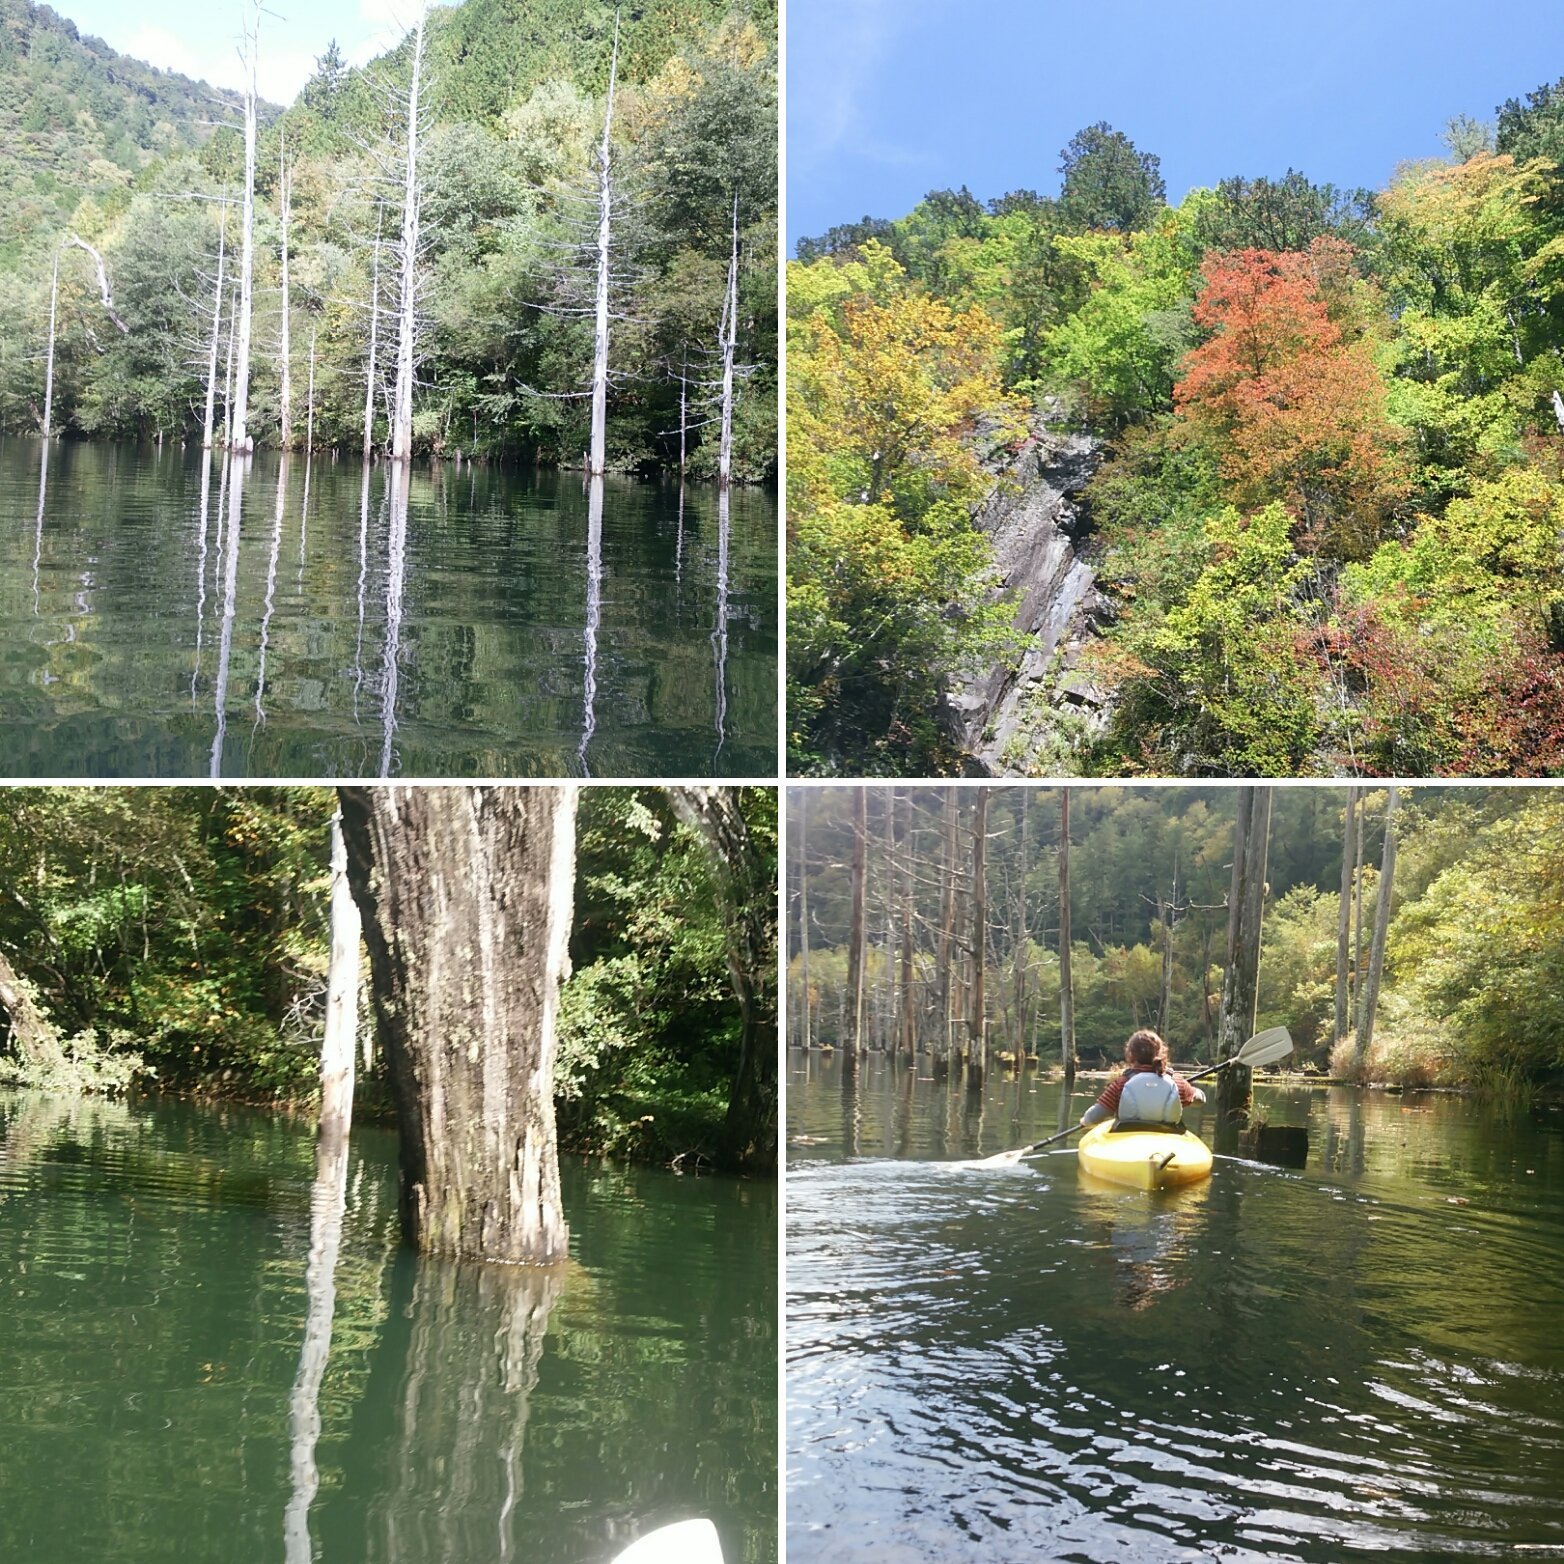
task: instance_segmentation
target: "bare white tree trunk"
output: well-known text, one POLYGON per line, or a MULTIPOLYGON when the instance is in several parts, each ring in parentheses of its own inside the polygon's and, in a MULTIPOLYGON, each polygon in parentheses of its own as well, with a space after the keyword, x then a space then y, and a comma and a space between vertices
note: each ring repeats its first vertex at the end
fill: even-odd
POLYGON ((130 335, 130 328, 115 310, 107 270, 102 257, 96 248, 75 234, 71 234, 65 241, 87 252, 94 261, 98 280, 101 304, 118 330, 123 334, 130 335))
POLYGON ((226 232, 226 207, 224 207, 220 225, 220 238, 211 333, 209 347, 203 430, 203 450, 210 450, 214 442, 214 423, 216 392, 216 380, 221 324, 226 232))
POLYGON ((280 139, 279 144, 279 198, 281 233, 281 308, 280 371, 280 443, 283 449, 290 448, 292 441, 292 404, 289 259, 289 226, 291 199, 291 184, 280 139))
POLYGON ((724 486, 730 482, 732 459, 732 430, 734 365, 737 325, 738 231, 738 199, 735 193, 732 220, 732 241, 721 337, 723 369, 722 378, 720 443, 719 448, 719 481, 724 486))
POLYGON ((340 813, 333 816, 331 827, 331 941, 325 1026, 321 1059, 321 1098, 320 1131, 322 1139, 346 1140, 351 1117, 355 1077, 355 1050, 360 969, 361 917, 347 878, 347 860, 340 813))
POLYGON ((237 299, 236 290, 230 301, 230 312, 225 371, 223 422, 225 446, 229 443, 233 426, 232 413, 234 382, 237 299))
POLYGON ((419 132, 419 101, 426 11, 421 3, 417 20, 407 115, 407 142, 402 222, 398 352, 390 451, 394 460, 407 462, 411 454, 414 357, 416 318, 416 272, 419 238, 419 194, 417 175, 419 132))
POLYGON ((373 426, 377 371, 379 276, 381 238, 378 218, 375 242, 370 303, 371 321, 364 416, 363 456, 367 462, 373 455, 373 426))
POLYGON ((1061 1019, 1061 1054, 1066 1088, 1073 1083, 1076 1064, 1075 1047, 1073 974, 1071 965, 1072 951, 1071 898, 1069 877, 1070 821, 1070 796, 1068 788, 1063 788, 1060 800, 1060 841, 1058 861, 1060 1007, 1061 1019))
MULTIPOLYGON (((314 405, 317 330, 312 328, 310 341, 307 396, 307 422, 305 447, 307 453, 313 450, 314 405)), ((308 467, 306 467, 306 493, 308 481, 308 467)))
POLYGON ((602 475, 606 465, 606 408, 609 342, 609 299, 612 201, 611 128, 617 69, 619 17, 616 9, 615 33, 602 139, 599 154, 598 266, 596 283, 594 357, 591 410, 591 439, 588 471, 591 476, 602 475))
POLYGON ((59 260, 59 249, 56 248, 53 265, 51 288, 44 413, 43 418, 43 437, 47 442, 52 436, 52 400, 56 327, 59 260))
POLYGON ((234 396, 229 431, 230 449, 247 452, 254 446, 247 429, 253 297, 255 180, 256 174, 258 33, 261 8, 260 0, 250 0, 251 15, 244 21, 245 49, 248 71, 245 101, 245 184, 242 211, 242 237, 234 396))

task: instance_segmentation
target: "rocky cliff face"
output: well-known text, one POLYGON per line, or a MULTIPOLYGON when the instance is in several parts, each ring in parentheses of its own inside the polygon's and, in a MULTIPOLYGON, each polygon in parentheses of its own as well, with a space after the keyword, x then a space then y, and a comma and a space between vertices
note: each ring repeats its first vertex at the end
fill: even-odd
POLYGON ((1108 717, 1106 694, 1078 668, 1081 650, 1111 616, 1111 606, 1096 588, 1089 520, 1082 494, 1102 454, 1099 439, 1043 423, 1009 466, 998 472, 994 491, 975 520, 992 537, 1001 585, 1016 601, 1015 624, 1025 646, 1017 664, 996 669, 948 694, 948 715, 954 739, 968 752, 975 773, 996 776, 1070 774, 1070 752, 1103 729, 1108 717))

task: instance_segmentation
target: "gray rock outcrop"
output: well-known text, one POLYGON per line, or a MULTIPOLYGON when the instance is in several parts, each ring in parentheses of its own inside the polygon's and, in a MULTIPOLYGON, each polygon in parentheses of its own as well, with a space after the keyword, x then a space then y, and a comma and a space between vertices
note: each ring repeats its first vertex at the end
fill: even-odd
POLYGON ((967 753, 974 773, 994 776, 1069 775, 1071 753, 1103 730, 1109 717, 1107 693, 1080 666, 1080 653, 1111 617, 1111 604, 1097 589, 1084 490, 1102 455, 1100 439, 1042 422, 1014 459, 996 473, 995 489, 974 520, 992 538, 1000 588, 1016 600, 1015 627, 1023 645, 1019 658, 948 692, 947 711, 953 737, 967 753))

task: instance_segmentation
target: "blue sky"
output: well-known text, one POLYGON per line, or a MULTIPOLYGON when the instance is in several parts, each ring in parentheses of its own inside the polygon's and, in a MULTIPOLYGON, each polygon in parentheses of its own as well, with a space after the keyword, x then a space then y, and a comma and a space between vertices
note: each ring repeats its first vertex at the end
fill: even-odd
MULTIPOLYGON (((236 53, 241 39, 241 0, 50 0, 55 11, 72 19, 83 32, 98 36, 118 50, 165 69, 173 69, 217 85, 240 87, 243 78, 236 53)), ((398 41, 416 17, 416 0, 264 0, 258 73, 262 96, 273 102, 288 103, 312 73, 314 61, 334 37, 350 61, 361 64, 398 41)))
POLYGON ((948 0, 789 0, 787 15, 788 242, 867 215, 901 217, 930 189, 966 185, 982 200, 1019 187, 1057 193, 1059 151, 1079 128, 1105 118, 1160 159, 1171 200, 1231 173, 1281 175, 1290 164, 1320 182, 1381 187, 1402 160, 1442 154, 1441 129, 1457 113, 1490 120, 1497 103, 1564 75, 1564 0, 1311 0, 948 0))

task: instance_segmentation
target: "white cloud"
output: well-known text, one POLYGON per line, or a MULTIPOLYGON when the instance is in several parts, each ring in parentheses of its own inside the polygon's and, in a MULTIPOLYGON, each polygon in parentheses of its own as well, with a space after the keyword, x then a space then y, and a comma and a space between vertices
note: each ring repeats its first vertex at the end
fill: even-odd
MULTIPOLYGON (((147 23, 117 47, 125 53, 164 70, 174 71, 209 84, 242 91, 246 84, 245 70, 237 45, 210 45, 197 49, 167 29, 147 23)), ((289 104, 314 72, 316 55, 304 49, 281 47, 268 41, 263 27, 257 73, 259 90, 263 99, 278 104, 289 104)))
POLYGON ((359 0, 360 15, 368 30, 354 47, 346 51, 350 64, 361 66, 398 45, 416 22, 418 0, 359 0))

